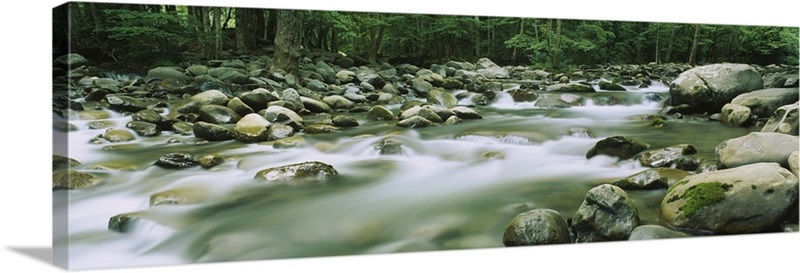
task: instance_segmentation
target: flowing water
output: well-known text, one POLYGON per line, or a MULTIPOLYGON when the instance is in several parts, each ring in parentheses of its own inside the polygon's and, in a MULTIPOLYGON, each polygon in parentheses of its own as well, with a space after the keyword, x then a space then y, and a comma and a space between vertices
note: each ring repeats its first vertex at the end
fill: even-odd
MULTIPOLYGON (((83 163, 77 168, 103 178, 102 185, 83 189, 54 191, 55 204, 68 203, 69 207, 56 207, 54 213, 68 215, 68 235, 55 238, 58 244, 69 244, 70 268, 94 268, 240 260, 492 247, 502 247, 502 234, 511 217, 532 208, 551 208, 568 218, 575 214, 589 188, 645 170, 636 161, 600 156, 587 160, 584 155, 597 141, 617 134, 641 140, 654 148, 686 143, 696 146, 700 157, 715 159, 713 148, 723 140, 747 134, 749 129, 723 127, 719 122, 691 119, 669 119, 667 127, 655 128, 639 117, 657 114, 662 107, 652 94, 668 98, 667 87, 655 82, 652 87, 624 92, 599 92, 588 97, 583 106, 561 109, 541 109, 530 103, 514 103, 508 94, 502 93, 494 105, 475 108, 485 119, 467 120, 457 125, 415 129, 396 128, 395 122, 368 121, 364 115, 354 114, 362 125, 335 133, 304 136, 307 146, 280 150, 264 144, 244 144, 233 141, 207 142, 165 131, 157 137, 139 137, 136 141, 120 144, 90 144, 88 140, 104 131, 87 129, 88 120, 70 120, 79 130, 69 133, 69 156, 83 163), (269 184, 252 177, 261 169, 308 161, 319 161, 333 165, 340 175, 323 184, 290 186, 269 184), (197 167, 171 171, 153 165, 157 158, 169 152, 185 152, 197 155, 219 153, 227 162, 208 170, 197 167), (149 207, 150 195, 172 189, 190 189, 201 194, 203 201, 196 204, 149 207), (125 233, 108 230, 109 217, 124 213, 140 217, 125 233), (386 138, 403 145, 400 154, 382 156, 377 146, 386 138), (610 107, 598 103, 611 96, 624 102, 610 107), (586 128, 592 135, 569 134, 571 128, 586 128)), ((628 191, 640 211, 642 224, 658 224, 658 209, 664 190, 628 191)), ((119 129, 131 118, 114 114, 110 119, 119 129)), ((399 104, 390 107, 397 114, 399 104)))

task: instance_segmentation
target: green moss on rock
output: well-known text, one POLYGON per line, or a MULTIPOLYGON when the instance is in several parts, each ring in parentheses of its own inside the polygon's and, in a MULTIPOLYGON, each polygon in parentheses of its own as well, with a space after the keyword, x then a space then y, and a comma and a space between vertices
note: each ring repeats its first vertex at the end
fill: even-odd
POLYGON ((685 204, 680 208, 686 216, 690 217, 700 209, 707 206, 720 202, 725 198, 725 192, 729 191, 732 187, 732 185, 718 182, 711 182, 707 183, 702 183, 689 187, 681 198, 686 200, 685 204))

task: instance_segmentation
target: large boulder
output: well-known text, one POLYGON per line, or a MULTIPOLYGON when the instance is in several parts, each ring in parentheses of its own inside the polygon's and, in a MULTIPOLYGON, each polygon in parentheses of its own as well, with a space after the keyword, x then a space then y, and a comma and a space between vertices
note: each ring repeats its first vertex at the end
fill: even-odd
POLYGON ((623 159, 628 159, 641 152, 647 149, 647 145, 639 141, 622 136, 612 136, 599 141, 598 143, 587 152, 586 157, 588 159, 600 154, 616 157, 623 159))
POLYGON ((708 231, 718 234, 748 233, 772 230, 782 222, 789 212, 796 207, 798 196, 798 177, 775 163, 757 163, 730 169, 707 172, 687 177, 669 188, 661 204, 661 219, 670 226, 679 228, 708 231))
POLYGON ((798 109, 799 103, 793 103, 795 104, 786 105, 779 107, 770 118, 764 126, 760 132, 775 132, 794 135, 798 135, 798 109))
POLYGON ((762 162, 773 162, 778 163, 783 166, 788 167, 788 160, 791 153, 800 149, 800 144, 798 144, 798 137, 790 135, 778 133, 772 133, 754 132, 741 137, 725 140, 714 149, 723 168, 732 168, 745 165, 762 162))
POLYGON ((570 235, 568 226, 565 220, 557 211, 549 209, 535 209, 520 214, 514 217, 506 228, 503 237, 503 245, 508 246, 543 245, 547 244, 561 244, 570 243, 570 235))
POLYGON ((796 151, 793 151, 790 155, 788 162, 789 162, 790 168, 789 168, 792 172, 793 174, 798 175, 798 169, 800 169, 800 152, 796 151))
POLYGON ((584 201, 572 219, 572 224, 576 234, 576 243, 606 241, 627 240, 634 228, 640 224, 639 213, 633 202, 623 190, 618 187, 608 184, 604 184, 591 189, 587 194, 584 201))
POLYGON ((798 88, 772 88, 768 89, 758 90, 739 95, 734 98, 731 103, 747 107, 751 110, 752 114, 761 117, 767 117, 772 115, 779 107, 796 102, 800 99, 800 93, 798 88))
POLYGON ((673 106, 683 104, 688 104, 695 112, 705 112, 714 113, 719 112, 722 107, 738 95, 762 88, 764 84, 759 73, 751 66, 744 64, 734 64, 726 63, 724 64, 714 64, 693 68, 682 73, 671 83, 669 92, 671 96, 671 102, 673 106))
POLYGON ((477 72, 485 77, 489 78, 506 79, 510 77, 509 72, 505 69, 499 66, 487 58, 480 58, 477 63, 477 68, 476 72, 477 72))

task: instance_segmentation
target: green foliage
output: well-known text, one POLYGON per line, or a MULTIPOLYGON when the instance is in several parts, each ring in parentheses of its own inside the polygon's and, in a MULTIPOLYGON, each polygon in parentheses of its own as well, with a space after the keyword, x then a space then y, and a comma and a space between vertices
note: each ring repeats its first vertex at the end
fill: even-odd
POLYGON ((101 31, 110 40, 115 42, 115 48, 121 51, 125 57, 132 61, 143 62, 151 62, 156 61, 154 57, 161 61, 166 60, 177 61, 175 52, 184 51, 192 36, 183 17, 165 13, 117 9, 104 10, 106 22, 101 31))

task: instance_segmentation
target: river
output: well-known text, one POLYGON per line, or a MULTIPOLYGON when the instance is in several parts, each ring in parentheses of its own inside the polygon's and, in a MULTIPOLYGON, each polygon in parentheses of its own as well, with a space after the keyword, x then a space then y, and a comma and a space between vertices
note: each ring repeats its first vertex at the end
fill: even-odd
MULTIPOLYGON (((69 203, 69 207, 54 207, 54 213, 68 216, 68 232, 55 238, 56 244, 69 244, 70 268, 81 269, 261 259, 493 247, 502 247, 502 234, 509 221, 517 214, 533 208, 551 208, 566 218, 574 215, 589 188, 645 170, 637 161, 598 156, 586 160, 585 153, 599 140, 616 134, 638 139, 655 148, 687 143, 697 148, 699 157, 715 159, 714 147, 723 140, 747 134, 756 128, 731 128, 714 121, 694 119, 669 119, 667 127, 655 128, 639 117, 657 114, 663 106, 652 94, 668 99, 668 87, 656 82, 650 87, 622 92, 599 92, 588 97, 582 106, 559 109, 536 108, 533 102, 516 103, 504 91, 493 105, 474 107, 484 118, 453 125, 408 130, 395 126, 395 121, 369 121, 364 114, 352 114, 362 125, 330 134, 304 135, 306 146, 281 150, 265 144, 245 144, 234 141, 207 142, 165 131, 154 137, 138 137, 136 141, 119 144, 91 144, 89 140, 105 129, 88 129, 89 120, 69 119, 79 130, 68 132, 69 156, 83 163, 77 169, 102 177, 101 185, 83 189, 53 191, 55 204, 69 203), (321 184, 288 186, 265 183, 253 177, 261 169, 308 161, 319 161, 333 165, 340 175, 321 184), (173 171, 152 165, 158 157, 171 152, 185 152, 200 155, 218 153, 227 161, 210 169, 195 167, 173 171), (191 189, 203 198, 201 203, 150 207, 150 195, 172 189, 191 189), (108 230, 109 217, 128 212, 141 218, 126 233, 108 230), (382 155, 376 147, 387 138, 402 145, 400 154, 382 155), (608 96, 621 98, 622 103, 607 107, 599 102, 608 96), (592 134, 570 134, 570 128, 584 128, 592 134)), ((665 190, 627 191, 639 209, 642 224, 659 224, 658 209, 665 190)), ((122 128, 131 118, 114 112, 107 120, 122 128)), ((400 105, 389 105, 398 114, 400 105)))

